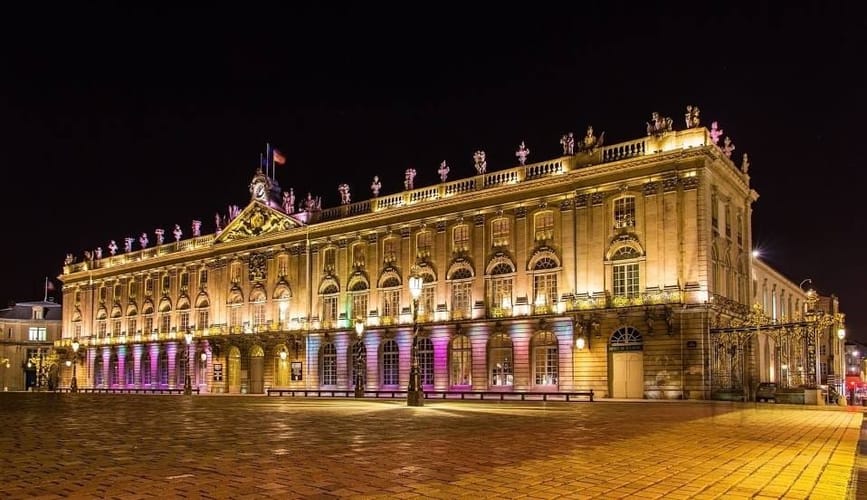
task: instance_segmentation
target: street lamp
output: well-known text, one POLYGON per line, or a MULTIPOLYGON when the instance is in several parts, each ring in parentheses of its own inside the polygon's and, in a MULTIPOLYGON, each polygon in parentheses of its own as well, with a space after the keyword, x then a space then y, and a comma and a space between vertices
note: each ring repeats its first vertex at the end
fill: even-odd
POLYGON ((185 371, 184 394, 187 395, 192 395, 192 387, 190 373, 190 356, 189 352, 193 337, 192 330, 188 328, 184 335, 186 344, 185 355, 185 371))
POLYGON ((413 266, 409 280, 409 286, 413 304, 413 330, 411 352, 411 365, 408 389, 407 392, 407 406, 423 406, 423 394, 421 386, 417 348, 418 321, 418 315, 419 299, 422 291, 423 279, 417 266, 413 266))
POLYGON ((77 366, 77 353, 79 349, 80 345, 79 341, 75 338, 72 343, 73 356, 72 373, 72 379, 70 385, 70 392, 75 393, 78 391, 76 370, 77 366))
MULTIPOLYGON (((356 342, 354 357, 355 385, 354 387, 355 398, 364 398, 364 382, 362 374, 362 346, 356 342)), ((355 327, 357 342, 361 342, 365 326, 362 319, 357 319, 355 322, 355 327)))

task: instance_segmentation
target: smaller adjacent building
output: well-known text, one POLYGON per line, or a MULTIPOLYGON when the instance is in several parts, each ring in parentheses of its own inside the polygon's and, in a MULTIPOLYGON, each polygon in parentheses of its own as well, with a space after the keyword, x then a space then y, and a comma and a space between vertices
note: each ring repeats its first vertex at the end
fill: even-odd
POLYGON ((51 301, 34 301, 17 303, 0 311, 0 331, 3 335, 0 339, 0 385, 3 391, 18 391, 31 390, 39 386, 48 387, 59 380, 60 367, 57 354, 53 349, 54 341, 61 338, 62 305, 51 301))

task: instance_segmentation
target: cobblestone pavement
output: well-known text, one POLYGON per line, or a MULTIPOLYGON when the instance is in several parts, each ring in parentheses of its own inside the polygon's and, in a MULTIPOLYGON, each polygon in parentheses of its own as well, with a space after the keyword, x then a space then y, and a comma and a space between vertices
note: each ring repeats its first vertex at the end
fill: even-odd
POLYGON ((783 405, 710 402, 610 402, 578 403, 429 401, 421 408, 406 407, 404 401, 228 396, 179 396, 0 393, 0 498, 152 498, 332 498, 336 497, 527 498, 792 498, 839 499, 855 497, 853 477, 863 414, 853 409, 819 409, 783 405))

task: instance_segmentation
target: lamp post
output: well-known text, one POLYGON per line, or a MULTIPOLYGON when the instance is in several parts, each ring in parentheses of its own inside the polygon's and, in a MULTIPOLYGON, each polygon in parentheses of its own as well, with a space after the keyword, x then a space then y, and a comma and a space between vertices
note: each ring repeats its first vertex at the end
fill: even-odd
POLYGON ((77 366, 77 353, 80 347, 80 342, 75 338, 72 343, 73 356, 72 365, 72 378, 70 384, 70 392, 75 393, 78 391, 76 370, 77 366))
POLYGON ((845 341, 846 331, 842 323, 840 323, 837 333, 839 350, 838 363, 840 368, 837 373, 839 390, 839 395, 845 399, 845 384, 846 380, 845 365, 845 347, 844 349, 845 341))
POLYGON ((185 355, 185 370, 184 393, 186 395, 192 395, 192 387, 190 373, 190 356, 189 352, 193 337, 192 329, 187 329, 184 335, 186 344, 185 355))
POLYGON ((419 299, 422 291, 423 279, 420 274, 417 266, 413 266, 409 280, 409 286, 413 304, 413 330, 411 352, 411 365, 407 395, 407 406, 423 406, 423 400, 424 396, 421 387, 417 347, 418 319, 418 315, 419 299))
MULTIPOLYGON (((354 386, 355 398, 364 398, 364 380, 362 374, 362 345, 356 344, 354 355, 354 365, 355 379, 354 386)), ((355 329, 357 342, 361 342, 365 326, 363 320, 357 319, 355 323, 355 329)))

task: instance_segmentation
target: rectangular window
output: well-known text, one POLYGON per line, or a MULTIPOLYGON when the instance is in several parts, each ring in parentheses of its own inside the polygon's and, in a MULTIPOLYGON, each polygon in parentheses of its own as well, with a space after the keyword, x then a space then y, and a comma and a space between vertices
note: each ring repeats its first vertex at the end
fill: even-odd
POLYGON ((366 319, 368 314, 368 291, 363 293, 354 293, 351 295, 352 299, 352 309, 350 312, 350 318, 357 319, 366 319))
POLYGON ((431 321, 434 319, 433 314, 435 311, 434 299, 435 293, 435 286, 431 284, 423 286, 419 300, 419 306, 418 317, 419 321, 431 321))
POLYGON ((120 319, 114 319, 112 322, 112 335, 115 336, 119 336, 121 332, 121 328, 122 320, 120 319))
POLYGON ((614 227, 618 228, 635 227, 635 197, 624 197, 614 201, 614 227))
POLYGON ((465 224, 454 227, 452 234, 453 236, 453 252, 465 252, 469 251, 469 226, 465 224))
POLYGON ((73 338, 77 339, 81 338, 82 327, 80 323, 76 323, 73 328, 74 334, 73 338))
POLYGON ((241 278, 241 267, 239 263, 234 263, 231 265, 230 278, 231 283, 236 284, 240 282, 241 278))
POLYGON ((512 298, 512 277, 498 278, 496 277, 491 280, 491 300, 490 307, 496 309, 500 309, 504 311, 511 309, 513 303, 512 298))
POLYGON ((135 318, 129 318, 127 321, 127 331, 129 335, 133 335, 137 333, 137 319, 135 318))
POLYGON ((731 239, 732 235, 731 220, 731 208, 729 204, 726 204, 724 209, 725 223, 725 234, 727 238, 731 239))
POLYGON ((199 285, 200 289, 204 289, 203 290, 207 288, 208 278, 208 270, 206 269, 202 269, 199 274, 199 285))
POLYGON ((186 332, 190 325, 190 314, 189 310, 182 310, 179 314, 179 328, 181 332, 186 332))
POLYGON ((327 350, 323 355, 322 384, 325 385, 332 386, 337 384, 337 363, 336 354, 333 350, 333 345, 331 350, 327 350))
POLYGON ((541 313, 552 312, 552 308, 557 302, 558 297, 557 286, 557 277, 556 273, 547 273, 545 274, 536 274, 533 276, 534 284, 534 290, 533 297, 536 313, 541 313))
POLYGON ((718 199, 715 193, 711 197, 711 213, 712 227, 716 233, 718 233, 719 223, 718 221, 719 215, 718 199))
POLYGON ((107 291, 106 287, 105 286, 101 286, 98 293, 99 295, 99 301, 104 303, 106 301, 107 291))
POLYGON ((382 370, 383 376, 383 385, 390 386, 395 386, 399 385, 399 354, 396 342, 391 341, 386 343, 383 349, 383 366, 382 370))
POLYGON ((46 328, 42 327, 30 327, 29 330, 28 339, 31 341, 47 341, 47 333, 46 328))
POLYGON ((322 321, 324 327, 330 327, 336 324, 338 316, 338 297, 335 293, 335 295, 322 296, 323 308, 321 321, 322 321))
POLYGON ((736 226, 737 238, 737 242, 740 247, 743 247, 743 218, 739 211, 737 217, 736 226))
POLYGON ((492 247, 504 247, 508 246, 510 235, 510 231, 509 220, 505 218, 499 218, 492 221, 492 247))
POLYGON ((509 386, 513 385, 513 375, 512 352, 512 348, 492 348, 490 351, 490 367, 491 371, 490 376, 491 378, 489 382, 491 386, 509 386))
POLYGON ((183 291, 187 290, 189 285, 189 273, 185 272, 182 272, 180 276, 180 286, 183 291))
POLYGON ((535 215, 534 219, 535 241, 544 241, 553 239, 554 220, 552 211, 546 211, 535 215))
POLYGON ((229 327, 241 327, 241 305, 233 305, 229 307, 229 327))
POLYGON ((210 324, 209 319, 209 309, 199 309, 197 312, 197 316, 198 316, 196 325, 199 330, 203 330, 209 327, 210 324))
POLYGON ((432 245, 432 237, 430 231, 423 231, 417 234, 417 253, 419 257, 426 257, 431 255, 432 245))
POLYGON ((129 298, 131 299, 135 299, 137 295, 137 280, 136 282, 134 278, 129 284, 129 298))
POLYGON ((383 260, 386 262, 394 262, 397 258, 397 238, 389 238, 384 240, 383 245, 383 260))
POLYGON ((324 269, 327 271, 334 271, 335 267, 335 257, 336 253, 334 249, 332 248, 324 251, 324 269))
POLYGON ((253 304, 253 322, 254 326, 263 325, 266 323, 266 306, 264 302, 260 302, 253 304))
POLYGON ((121 301, 122 287, 120 283, 116 283, 113 288, 113 301, 117 302, 121 301))
POLYGON ((452 282, 452 320, 471 318, 471 308, 472 304, 471 297, 471 281, 452 282))
POLYGON ((284 277, 288 275, 288 257, 282 254, 278 259, 278 277, 284 277))
POLYGON ((352 247, 353 265, 357 268, 364 267, 365 263, 365 248, 363 244, 357 244, 352 247))
POLYGON ((102 320, 97 322, 97 334, 98 338, 105 338, 107 331, 107 322, 104 320, 102 320))
POLYGON ((170 277, 169 275, 165 275, 164 277, 163 275, 161 282, 162 292, 164 295, 168 295, 170 290, 170 277))
POLYGON ((383 308, 382 317, 383 319, 387 318, 391 321, 397 321, 400 312, 399 308, 400 302, 400 289, 391 289, 389 290, 384 290, 381 294, 383 298, 383 308))
POLYGON ((145 292, 147 296, 151 296, 153 292, 153 279, 149 277, 145 279, 145 292))
POLYGON ((148 334, 152 333, 154 329, 154 320, 153 316, 149 315, 144 318, 144 331, 147 335, 148 334))
POLYGON ((621 264, 613 266, 613 296, 633 297, 637 296, 639 292, 639 270, 637 262, 629 264, 621 264))
POLYGON ((160 317, 160 332, 164 333, 168 333, 170 331, 171 323, 171 317, 169 313, 163 313, 160 317))
POLYGON ((534 349, 534 383, 537 385, 556 385, 558 382, 558 363, 556 346, 542 346, 534 349))

